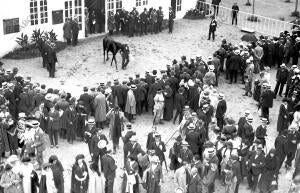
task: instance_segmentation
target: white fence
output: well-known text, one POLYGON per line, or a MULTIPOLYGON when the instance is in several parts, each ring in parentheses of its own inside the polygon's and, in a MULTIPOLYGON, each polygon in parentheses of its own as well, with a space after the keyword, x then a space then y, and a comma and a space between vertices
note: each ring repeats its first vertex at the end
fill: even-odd
MULTIPOLYGON (((237 15, 237 26, 241 28, 246 28, 266 35, 277 36, 278 36, 280 32, 285 31, 285 30, 290 31, 293 25, 292 23, 287 22, 274 19, 254 14, 241 11, 239 11, 237 15), (258 22, 251 21, 251 19, 255 18, 258 22)), ((211 4, 206 2, 201 2, 200 5, 201 11, 205 11, 204 12, 206 16, 211 16, 215 14, 216 18, 216 19, 219 23, 223 23, 227 24, 232 25, 232 9, 230 8, 225 7, 221 6, 218 6, 219 8, 218 14, 214 12, 214 5, 211 4)))

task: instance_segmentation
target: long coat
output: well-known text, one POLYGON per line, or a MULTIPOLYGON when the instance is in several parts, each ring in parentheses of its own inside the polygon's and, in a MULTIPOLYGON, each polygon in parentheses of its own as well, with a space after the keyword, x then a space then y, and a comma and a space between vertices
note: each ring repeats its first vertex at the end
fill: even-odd
POLYGON ((66 22, 63 27, 63 33, 64 31, 63 36, 65 39, 71 39, 72 35, 72 26, 70 22, 66 22))
POLYGON ((134 94, 132 90, 129 90, 127 94, 127 99, 125 108, 125 112, 131 114, 135 115, 136 113, 136 102, 134 94))
POLYGON ((106 120, 106 100, 105 95, 104 95, 101 93, 99 93, 94 100, 95 116, 95 121, 98 122, 102 122, 106 120))
POLYGON ((274 179, 274 176, 276 172, 277 166, 277 161, 275 156, 272 158, 268 155, 266 159, 266 160, 263 172, 258 184, 258 188, 259 188, 261 192, 268 192, 269 188, 270 190, 271 183, 274 179))
POLYGON ((201 186, 202 182, 200 177, 198 173, 195 177, 191 177, 191 180, 189 184, 188 185, 188 193, 200 193, 202 189, 201 186))
POLYGON ((174 181, 178 188, 179 187, 183 188, 184 191, 182 192, 186 193, 187 192, 187 188, 188 184, 189 183, 187 179, 189 179, 189 175, 190 175, 188 171, 183 167, 181 167, 177 169, 175 173, 174 180, 174 181))
POLYGON ((281 103, 280 108, 277 121, 277 131, 280 132, 284 131, 284 130, 288 129, 289 123, 288 116, 288 112, 286 107, 282 104, 281 103))
POLYGON ((94 171, 90 171, 89 174, 90 174, 88 190, 88 193, 104 193, 104 181, 103 176, 100 175, 100 176, 94 171))
POLYGON ((165 90, 164 98, 165 96, 165 101, 164 116, 163 115, 164 119, 164 120, 169 121, 172 119, 173 115, 173 103, 174 105, 173 98, 173 92, 171 88, 168 89, 165 90))

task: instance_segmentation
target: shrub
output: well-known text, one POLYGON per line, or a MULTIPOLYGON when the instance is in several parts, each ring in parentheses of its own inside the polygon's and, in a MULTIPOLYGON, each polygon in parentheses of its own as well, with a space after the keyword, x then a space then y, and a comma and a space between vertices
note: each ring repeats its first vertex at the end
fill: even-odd
POLYGON ((29 40, 27 35, 25 34, 24 36, 23 32, 20 37, 17 37, 15 41, 22 47, 22 49, 26 50, 27 48, 28 50, 29 45, 29 41, 27 40, 29 40))

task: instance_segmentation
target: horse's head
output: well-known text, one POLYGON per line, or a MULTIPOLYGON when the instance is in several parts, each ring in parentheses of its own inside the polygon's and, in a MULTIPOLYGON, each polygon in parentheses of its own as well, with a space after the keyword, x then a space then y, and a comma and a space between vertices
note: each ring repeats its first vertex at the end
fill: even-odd
POLYGON ((124 44, 122 51, 127 54, 129 55, 130 54, 130 50, 128 44, 124 44))

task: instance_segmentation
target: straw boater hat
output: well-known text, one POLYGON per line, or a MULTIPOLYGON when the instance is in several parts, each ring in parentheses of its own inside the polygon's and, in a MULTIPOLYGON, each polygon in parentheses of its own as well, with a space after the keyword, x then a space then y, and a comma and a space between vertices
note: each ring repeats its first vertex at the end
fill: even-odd
POLYGON ((267 123, 268 122, 267 118, 261 118, 261 122, 263 123, 267 123))
POLYGON ((151 158, 151 162, 156 163, 160 163, 159 157, 158 156, 154 156, 151 158))
POLYGON ((189 146, 188 142, 184 141, 183 140, 181 146, 189 146))
POLYGON ((248 116, 250 113, 249 109, 248 111, 247 109, 244 113, 245 116, 248 116))
POLYGON ((246 119, 247 121, 252 122, 253 122, 253 115, 249 114, 246 119))
POLYGON ((224 99, 224 94, 223 93, 219 93, 219 99, 224 99))
POLYGON ((26 118, 26 116, 24 112, 22 112, 18 114, 18 117, 21 118, 26 118))
POLYGON ((191 122, 188 126, 189 131, 190 130, 194 130, 195 129, 195 125, 192 123, 191 122))
POLYGON ((90 118, 88 121, 88 124, 95 124, 95 119, 94 118, 90 118))
POLYGON ((106 147, 107 146, 107 142, 104 140, 99 140, 98 145, 97 143, 98 148, 102 149, 106 147))
POLYGON ((130 141, 135 142, 139 141, 138 140, 137 136, 135 135, 133 135, 130 139, 130 141))
POLYGON ((11 157, 10 155, 6 161, 6 163, 10 163, 14 162, 19 161, 19 158, 15 155, 11 155, 11 157))
POLYGON ((35 120, 34 119, 31 123, 32 127, 36 128, 39 127, 40 124, 39 121, 35 120))

